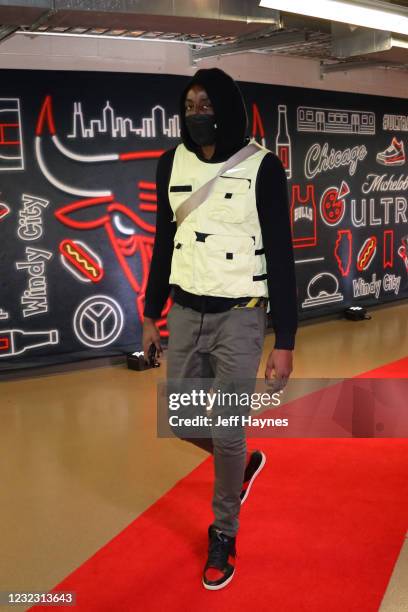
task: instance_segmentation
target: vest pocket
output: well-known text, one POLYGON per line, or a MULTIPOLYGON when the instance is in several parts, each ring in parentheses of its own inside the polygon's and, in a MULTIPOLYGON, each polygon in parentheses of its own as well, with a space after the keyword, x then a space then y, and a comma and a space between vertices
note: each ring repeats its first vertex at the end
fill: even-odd
POLYGON ((170 283, 179 285, 184 288, 191 287, 193 277, 192 273, 194 244, 195 238, 190 232, 185 231, 184 227, 180 226, 175 235, 170 278, 170 283))
POLYGON ((254 277, 262 276, 267 273, 266 265, 266 261, 263 248, 260 250, 262 251, 257 254, 255 254, 254 269, 254 277))
POLYGON ((195 284, 202 288, 203 293, 208 292, 222 296, 229 296, 238 297, 250 295, 254 265, 254 250, 252 238, 247 236, 230 236, 208 235, 204 242, 195 242, 194 268, 195 284))
POLYGON ((210 197, 211 203, 207 208, 209 218, 214 220, 231 223, 243 223, 248 215, 251 211, 248 205, 248 194, 250 186, 250 179, 226 178, 220 177, 216 182, 214 186, 210 197))
POLYGON ((173 212, 173 216, 172 221, 175 222, 176 220, 176 216, 175 212, 183 203, 186 200, 192 195, 191 185, 184 186, 174 186, 170 188, 169 197, 169 201, 173 212), (172 189, 177 189, 173 192, 172 189))

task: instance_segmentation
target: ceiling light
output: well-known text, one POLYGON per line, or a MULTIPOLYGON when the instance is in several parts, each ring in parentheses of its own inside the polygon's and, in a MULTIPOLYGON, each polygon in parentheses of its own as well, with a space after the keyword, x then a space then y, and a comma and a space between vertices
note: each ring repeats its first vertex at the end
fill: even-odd
POLYGON ((259 6, 287 12, 300 14, 306 16, 330 20, 370 28, 388 31, 408 35, 408 9, 399 5, 392 5, 382 1, 368 0, 353 1, 349 0, 315 0, 308 2, 304 0, 261 0, 259 6))
POLYGON ((74 34, 82 34, 86 32, 89 28, 85 27, 75 27, 71 29, 70 32, 74 34))
POLYGON ((88 32, 89 34, 100 35, 105 33, 108 32, 109 28, 104 28, 94 27, 96 28, 91 28, 88 32))
POLYGON ((391 46, 393 47, 408 48, 408 40, 405 40, 392 37, 391 42, 391 46))
POLYGON ((106 33, 107 36, 115 37, 116 38, 121 37, 128 31, 125 29, 110 29, 112 30, 108 30, 106 33))

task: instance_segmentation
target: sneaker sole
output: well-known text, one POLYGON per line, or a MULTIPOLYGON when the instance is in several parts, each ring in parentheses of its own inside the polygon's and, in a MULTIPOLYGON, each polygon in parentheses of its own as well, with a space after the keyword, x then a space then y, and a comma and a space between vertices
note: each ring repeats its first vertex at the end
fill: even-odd
POLYGON ((403 159, 395 161, 390 161, 384 160, 380 158, 376 158, 376 161, 381 164, 387 166, 392 166, 403 165, 407 162, 405 161, 407 160, 403 159))
POLYGON ((258 475, 265 465, 266 463, 266 455, 261 451, 262 456, 262 460, 258 468, 253 475, 246 490, 245 494, 242 500, 241 501, 241 507, 243 503, 244 503, 248 496, 252 485, 254 481, 258 475))
POLYGON ((219 585, 209 585, 204 582, 204 578, 202 581, 203 586, 208 590, 218 590, 223 588, 228 585, 231 581, 235 573, 235 568, 234 570, 230 577, 225 581, 219 585))

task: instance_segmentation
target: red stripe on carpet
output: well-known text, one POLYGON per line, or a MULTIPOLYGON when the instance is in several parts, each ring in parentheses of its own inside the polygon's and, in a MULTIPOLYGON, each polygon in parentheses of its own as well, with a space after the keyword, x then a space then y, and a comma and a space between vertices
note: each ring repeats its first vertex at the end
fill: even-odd
POLYGON ((408 356, 399 360, 392 362, 359 375, 359 377, 366 378, 408 378, 408 356))
MULTIPOLYGON (((170 611, 189 608, 197 612, 226 612, 239 609, 287 612, 374 612, 378 609, 407 530, 408 484, 408 439, 262 439, 262 446, 268 457, 266 467, 255 484, 241 514, 241 530, 237 541, 238 553, 236 576, 224 590, 213 592, 204 590, 201 584, 201 573, 206 557, 206 529, 211 520, 212 459, 205 461, 52 590, 76 591, 78 611, 85 612, 147 612, 170 611)), ((50 608, 37 605, 36 610, 50 608)))

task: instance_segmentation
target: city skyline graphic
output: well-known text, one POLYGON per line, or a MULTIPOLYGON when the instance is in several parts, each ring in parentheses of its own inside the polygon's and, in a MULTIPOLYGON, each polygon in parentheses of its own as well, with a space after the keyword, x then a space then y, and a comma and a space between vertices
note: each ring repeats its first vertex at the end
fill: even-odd
POLYGON ((81 138, 85 139, 94 138, 99 135, 108 135, 114 138, 126 138, 132 134, 144 138, 154 138, 162 136, 170 138, 179 138, 180 134, 180 123, 178 114, 168 117, 166 111, 162 105, 155 105, 152 109, 150 116, 142 117, 139 127, 136 127, 133 119, 129 117, 118 116, 115 110, 111 105, 109 100, 107 100, 101 112, 101 118, 96 118, 86 119, 81 102, 74 102, 74 106, 71 131, 66 137, 73 139, 81 138))

